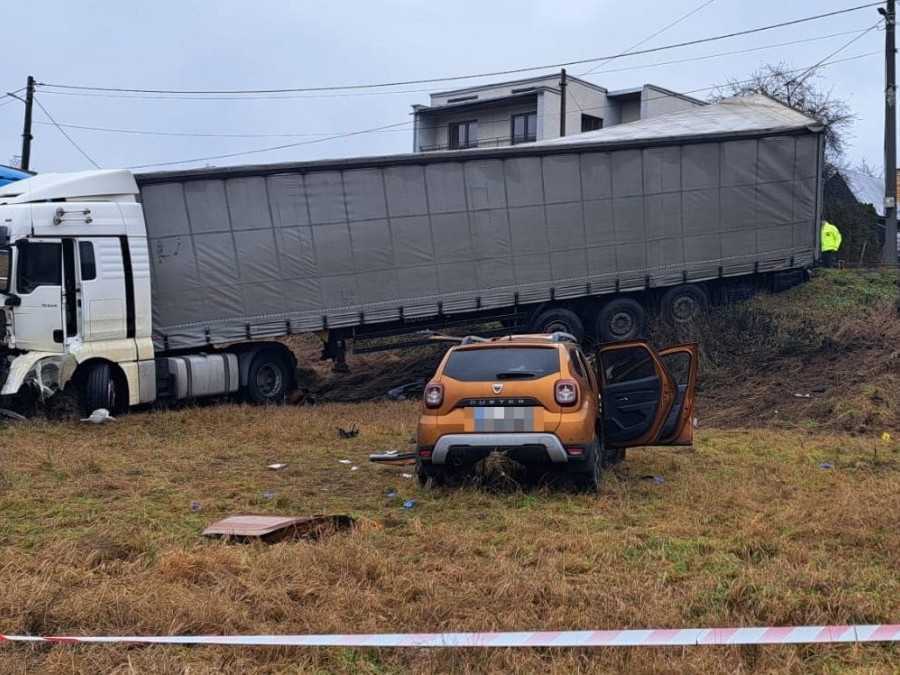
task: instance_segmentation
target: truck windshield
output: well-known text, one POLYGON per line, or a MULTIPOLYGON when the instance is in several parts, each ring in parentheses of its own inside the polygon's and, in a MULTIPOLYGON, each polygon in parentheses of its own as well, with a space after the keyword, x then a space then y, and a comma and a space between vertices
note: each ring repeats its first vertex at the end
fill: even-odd
POLYGON ((6 293, 9 291, 11 271, 11 252, 9 248, 0 248, 0 293, 6 293))
POLYGON ((500 348, 481 348, 455 351, 451 353, 443 374, 451 378, 462 381, 483 381, 517 379, 535 379, 559 372, 560 365, 558 349, 550 347, 504 347, 500 348))

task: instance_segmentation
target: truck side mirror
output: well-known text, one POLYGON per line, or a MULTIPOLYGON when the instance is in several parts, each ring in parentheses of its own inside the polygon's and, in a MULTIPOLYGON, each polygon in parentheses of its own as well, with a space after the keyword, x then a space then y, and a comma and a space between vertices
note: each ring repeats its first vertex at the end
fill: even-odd
POLYGON ((13 308, 21 305, 21 299, 19 295, 14 294, 10 294, 5 298, 4 305, 7 307, 13 308))

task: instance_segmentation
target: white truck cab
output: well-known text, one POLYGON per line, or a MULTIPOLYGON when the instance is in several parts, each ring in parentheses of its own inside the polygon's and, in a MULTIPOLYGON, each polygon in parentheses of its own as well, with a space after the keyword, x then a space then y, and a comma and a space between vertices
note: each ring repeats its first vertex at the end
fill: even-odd
POLYGON ((128 398, 113 402, 114 408, 141 402, 140 363, 148 363, 146 378, 152 375, 154 353, 151 335, 151 292, 146 234, 136 183, 128 171, 94 171, 79 173, 41 175, 0 187, 0 287, 4 332, 0 344, 10 354, 0 396, 15 396, 28 381, 43 397, 64 387, 81 365, 93 360, 108 361, 118 367, 110 372, 125 375, 114 390, 128 398))
MULTIPOLYGON (((177 355, 158 358, 152 339, 152 289, 146 229, 137 185, 130 171, 120 170, 40 175, 0 187, 0 402, 27 394, 43 400, 76 383, 83 411, 102 407, 119 411, 166 396, 174 399, 232 393, 240 389, 240 359, 253 357, 258 350, 212 354, 177 355)), ((277 395, 283 396, 293 373, 285 372, 277 395)), ((281 351, 280 356, 287 369, 291 360, 281 351)))

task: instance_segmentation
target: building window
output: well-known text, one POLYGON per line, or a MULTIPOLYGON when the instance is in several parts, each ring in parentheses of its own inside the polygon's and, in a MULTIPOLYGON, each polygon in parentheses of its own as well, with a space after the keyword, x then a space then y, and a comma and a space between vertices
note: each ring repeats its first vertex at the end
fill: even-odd
POLYGON ((582 114, 581 117, 581 131, 584 132, 598 130, 603 128, 603 119, 592 115, 582 114))
POLYGON ((534 141, 536 140, 536 121, 537 117, 536 112, 525 113, 512 115, 511 122, 511 134, 512 144, 534 141))
POLYGON ((455 149, 477 147, 478 143, 478 124, 477 120, 467 121, 449 124, 449 149, 455 149))

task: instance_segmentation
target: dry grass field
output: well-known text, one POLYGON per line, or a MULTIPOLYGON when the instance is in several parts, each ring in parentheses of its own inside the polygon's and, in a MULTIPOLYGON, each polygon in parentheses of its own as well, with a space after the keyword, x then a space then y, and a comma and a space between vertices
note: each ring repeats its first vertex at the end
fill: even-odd
MULTIPOLYGON (((829 272, 788 293, 717 311, 703 328, 699 424, 693 449, 637 449, 607 474, 600 495, 577 494, 560 486, 520 486, 512 479, 430 493, 402 475, 411 469, 368 464, 369 452, 406 449, 415 428, 417 403, 377 401, 277 408, 213 405, 133 414, 106 426, 36 420, 0 428, 0 633, 124 635, 460 631, 872 623, 900 621, 900 328, 892 304, 898 290, 895 274, 829 272), (317 542, 239 545, 201 538, 204 525, 235 513, 350 513, 359 526, 317 542), (358 438, 340 439, 336 427, 360 426, 358 438), (275 461, 289 464, 282 472, 265 468, 275 461)), ((413 650, 25 645, 0 645, 1 673, 490 672, 899 672, 900 645, 554 650, 413 650)), ((432 351, 354 358, 352 374, 335 377, 319 366, 305 372, 310 399, 368 398, 423 374, 432 351)), ((298 341, 298 352, 314 356, 315 343, 298 341)), ((658 343, 693 336, 656 334, 658 343)))
MULTIPOLYGON (((405 446, 415 426, 416 403, 378 403, 271 409, 227 405, 132 415, 109 426, 37 422, 3 428, 0 455, 0 632, 47 634, 273 633, 557 629, 892 622, 900 615, 900 540, 896 526, 900 503, 900 446, 866 436, 760 429, 700 429, 694 450, 642 449, 609 473, 600 496, 576 494, 561 488, 473 487, 428 493, 401 474, 409 469, 369 464, 368 452, 405 446), (238 512, 353 514, 360 527, 318 542, 235 545, 200 538, 205 523, 238 512), (359 437, 340 440, 334 428, 358 423, 359 437), (274 460, 290 465, 278 473, 265 468, 274 460), (401 508, 405 497, 418 500, 413 510, 401 508), (394 487, 401 498, 385 496, 394 487)), ((498 671, 603 672, 896 671, 900 656, 897 646, 856 646, 587 650, 385 650, 99 646, 6 646, 0 647, 0 672, 399 672, 498 671)))

